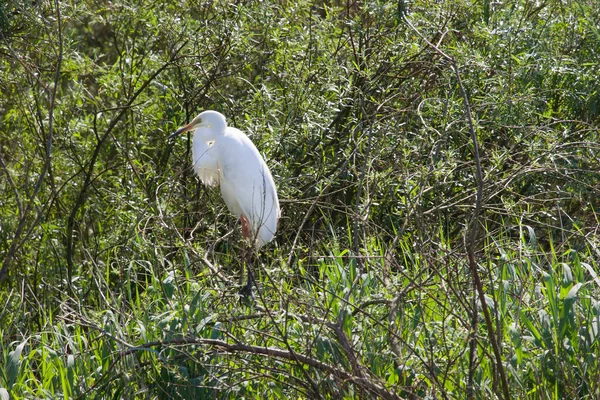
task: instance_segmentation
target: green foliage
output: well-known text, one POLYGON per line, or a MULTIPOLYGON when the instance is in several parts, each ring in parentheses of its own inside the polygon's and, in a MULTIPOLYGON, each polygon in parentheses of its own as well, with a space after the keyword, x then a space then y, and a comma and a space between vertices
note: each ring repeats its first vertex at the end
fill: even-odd
POLYGON ((600 88, 597 76, 600 37, 596 5, 588 2, 386 2, 100 2, 88 1, 4 2, 0 5, 0 265, 1 398, 395 398, 498 398, 501 383, 491 339, 498 341, 511 395, 517 398, 600 398, 600 292, 598 236, 600 88), (259 285, 253 305, 240 305, 237 282, 243 268, 241 237, 217 190, 202 187, 190 167, 190 138, 168 144, 166 136, 202 109, 217 109, 256 143, 275 176, 284 213, 276 238, 252 263, 259 285), (452 67, 423 37, 456 60, 474 120, 483 171, 483 204, 475 255, 493 325, 489 331, 474 290, 464 243, 475 200, 475 161, 463 97, 452 67))

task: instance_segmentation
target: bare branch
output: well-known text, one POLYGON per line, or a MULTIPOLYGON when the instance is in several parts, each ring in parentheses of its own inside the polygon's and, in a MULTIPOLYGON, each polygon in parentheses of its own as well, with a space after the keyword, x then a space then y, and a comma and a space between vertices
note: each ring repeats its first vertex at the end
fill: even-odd
POLYGON ((133 347, 120 353, 122 357, 140 351, 146 350, 150 348, 172 345, 197 345, 214 347, 216 351, 233 354, 246 353, 294 361, 332 375, 341 380, 350 382, 366 390, 383 399, 392 399, 397 400, 401 398, 394 393, 368 379, 350 374, 331 365, 310 357, 297 353, 292 350, 284 350, 273 347, 266 347, 254 346, 241 343, 230 344, 222 340, 187 337, 163 341, 148 342, 140 346, 133 347))

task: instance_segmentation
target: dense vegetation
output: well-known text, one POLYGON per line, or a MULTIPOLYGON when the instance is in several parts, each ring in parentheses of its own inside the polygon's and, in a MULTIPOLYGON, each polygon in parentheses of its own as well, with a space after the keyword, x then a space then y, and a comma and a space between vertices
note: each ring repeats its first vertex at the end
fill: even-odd
POLYGON ((25 398, 473 398, 600 399, 600 245, 598 209, 600 205, 600 15, 595 1, 369 1, 275 2, 25 1, 10 0, 0 3, 0 315, 1 351, 0 398, 25 398), (225 113, 231 125, 246 131, 268 161, 278 187, 283 214, 276 240, 262 249, 254 266, 260 286, 253 304, 242 304, 237 294, 242 267, 240 227, 215 190, 202 186, 190 170, 190 138, 168 143, 165 137, 204 108, 225 113))

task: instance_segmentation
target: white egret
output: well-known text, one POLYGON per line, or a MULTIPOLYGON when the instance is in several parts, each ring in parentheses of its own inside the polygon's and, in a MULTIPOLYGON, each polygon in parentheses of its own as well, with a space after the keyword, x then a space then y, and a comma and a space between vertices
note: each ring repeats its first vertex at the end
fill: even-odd
MULTIPOLYGON (((168 137, 171 139, 184 132, 193 131, 192 158, 193 168, 204 185, 211 186, 219 185, 222 196, 229 210, 240 219, 243 237, 250 240, 257 249, 274 239, 280 213, 279 203, 275 185, 270 170, 252 141, 240 130, 228 126, 225 118, 221 113, 209 110, 201 113, 188 124, 180 128, 168 137)), ((252 281, 252 274, 248 266, 248 283, 242 291, 251 295, 252 281)))

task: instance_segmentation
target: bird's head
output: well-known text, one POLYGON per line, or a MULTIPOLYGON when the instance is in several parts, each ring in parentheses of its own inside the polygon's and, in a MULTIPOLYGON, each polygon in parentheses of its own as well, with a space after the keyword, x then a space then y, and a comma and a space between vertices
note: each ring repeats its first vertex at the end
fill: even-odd
POLYGON ((188 124, 180 128, 169 136, 167 140, 170 140, 182 133, 195 130, 199 128, 204 127, 211 129, 216 133, 224 131, 227 126, 225 117, 220 113, 216 111, 207 110, 203 112, 198 115, 188 124))

